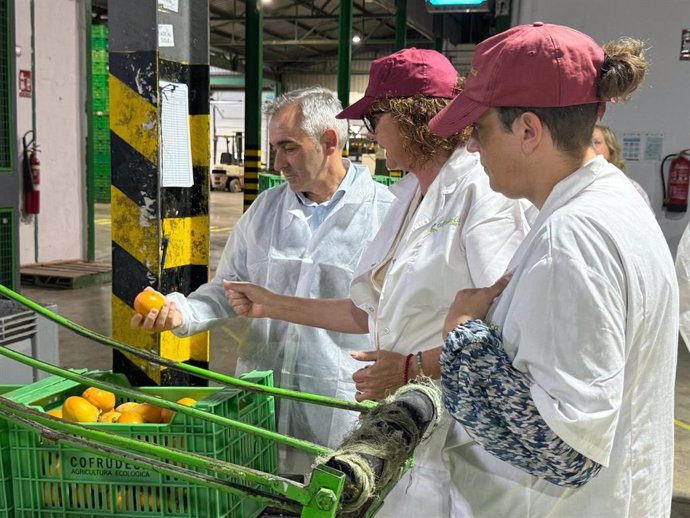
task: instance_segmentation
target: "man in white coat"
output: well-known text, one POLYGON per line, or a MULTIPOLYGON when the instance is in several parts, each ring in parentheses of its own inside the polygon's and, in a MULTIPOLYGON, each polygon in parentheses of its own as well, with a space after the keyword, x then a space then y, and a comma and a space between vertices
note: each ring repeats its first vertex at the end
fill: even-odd
MULTIPOLYGON (((223 280, 241 280, 266 285, 278 293, 310 297, 347 297, 352 275, 362 253, 376 233, 394 197, 386 187, 374 182, 368 169, 342 158, 342 151, 347 138, 347 123, 334 118, 342 108, 334 93, 320 87, 287 92, 269 107, 269 138, 275 154, 275 168, 281 171, 288 182, 262 193, 235 225, 223 252, 214 278, 186 297, 178 293, 169 294, 165 305, 158 314, 154 309, 145 319, 135 314, 131 325, 160 331, 171 330, 182 337, 222 324, 235 314, 224 293, 223 280)), ((240 374, 254 369, 273 370, 276 386, 351 400, 356 392, 351 376, 358 366, 349 353, 368 346, 366 337, 312 328, 274 320, 247 321, 236 371, 240 374)), ((278 412, 279 432, 335 448, 357 419, 357 413, 280 399, 278 412)), ((312 457, 296 450, 281 450, 281 473, 305 474, 310 470, 312 457)))
POLYGON ((627 38, 601 46, 575 29, 537 22, 508 30, 477 45, 465 90, 431 122, 432 130, 444 136, 473 123, 474 132, 467 148, 479 151, 492 188, 512 198, 526 197, 540 210, 532 228, 508 266, 512 278, 487 315, 492 327, 471 318, 485 315, 468 307, 476 293, 459 293, 444 328, 448 333, 441 360, 444 405, 475 440, 448 450, 454 491, 462 495, 469 507, 461 510, 468 516, 487 518, 669 517, 672 493, 674 384, 678 333, 678 292, 671 255, 653 214, 625 175, 594 152, 590 144, 592 130, 608 99, 629 99, 646 73, 642 42, 627 38))

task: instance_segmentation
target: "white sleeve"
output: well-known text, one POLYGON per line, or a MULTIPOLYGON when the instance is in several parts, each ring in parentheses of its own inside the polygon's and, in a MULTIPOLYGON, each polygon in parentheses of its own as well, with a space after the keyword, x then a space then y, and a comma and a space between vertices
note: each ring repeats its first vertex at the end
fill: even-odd
POLYGON ((247 245, 246 232, 247 222, 250 212, 246 212, 240 219, 230 234, 220 258, 219 264, 214 277, 210 282, 202 285, 186 297, 179 293, 171 293, 165 297, 176 303, 183 316, 183 324, 172 332, 179 336, 189 336, 222 324, 227 318, 236 315, 226 299, 222 280, 248 280, 247 263, 247 245))
POLYGON ((504 274, 509 263, 517 249, 529 230, 529 226, 525 217, 520 203, 506 198, 496 193, 491 193, 478 200, 474 201, 467 215, 467 219, 463 228, 463 241, 469 269, 473 284, 477 287, 485 287, 494 283, 498 278, 504 274))
POLYGON ((675 263, 677 278, 679 286, 680 304, 680 334, 687 348, 690 350, 690 223, 683 232, 678 248, 675 263))
POLYGON ((516 295, 512 300, 509 319, 504 327, 504 340, 519 344, 512 365, 532 378, 531 394, 540 414, 552 430, 573 449, 600 464, 607 467, 615 434, 623 396, 625 357, 625 317, 626 313, 624 277, 621 267, 604 243, 594 243, 602 249, 588 260, 564 254, 551 248, 517 279, 516 295))

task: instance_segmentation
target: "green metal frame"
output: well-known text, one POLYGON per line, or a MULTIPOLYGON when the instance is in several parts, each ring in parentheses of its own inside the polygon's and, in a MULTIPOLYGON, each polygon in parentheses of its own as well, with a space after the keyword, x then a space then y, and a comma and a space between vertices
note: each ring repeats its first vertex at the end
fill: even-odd
POLYGON ((85 39, 86 73, 86 107, 88 124, 86 185, 87 195, 87 261, 92 262, 95 260, 95 176, 93 127, 92 74, 92 1, 88 0, 85 7, 86 29, 85 39))
POLYGON ((261 121, 263 73, 263 49, 262 45, 263 35, 262 6, 260 0, 247 1, 246 8, 247 26, 251 29, 248 33, 246 42, 247 62, 247 69, 245 79, 245 147, 252 147, 256 149, 261 149, 261 121))
POLYGON ((502 32, 509 29, 511 27, 511 23, 513 8, 513 2, 510 0, 506 0, 507 5, 508 13, 507 15, 497 16, 496 19, 496 32, 502 32))
MULTIPOLYGON (((244 75, 220 75, 218 76, 211 76, 209 80, 211 88, 220 89, 246 89, 246 80, 244 75)), ((269 79, 263 78, 262 84, 264 90, 269 89, 275 89, 277 82, 269 79)))
POLYGON ((404 49, 407 44, 407 0, 396 0, 395 4, 396 8, 396 20, 395 47, 396 51, 404 49))
POLYGON ((351 65, 352 39, 352 16, 353 0, 343 0, 340 2, 339 19, 339 33, 338 56, 338 75, 337 79, 338 97, 343 107, 349 106, 351 65))
MULTIPOLYGON (((66 422, 25 406, 25 401, 16 403, 0 396, 0 419, 6 419, 36 430, 40 433, 48 433, 59 442, 67 442, 100 454, 104 452, 127 458, 132 464, 152 469, 158 472, 210 488, 236 493, 241 491, 269 506, 285 509, 300 510, 302 518, 334 518, 339 509, 345 487, 346 475, 321 463, 313 470, 308 484, 303 485, 276 475, 178 450, 174 450, 134 439, 106 433, 92 427, 66 422), (179 465, 207 467, 209 462, 213 464, 213 471, 224 476, 210 476, 193 472, 179 465), (243 479, 263 489, 240 488, 228 484, 226 476, 243 479)), ((1 355, 74 382, 99 388, 143 402, 149 403, 222 425, 227 426, 295 448, 327 457, 335 452, 331 449, 298 439, 153 396, 129 387, 122 386, 100 379, 92 372, 67 370, 27 356, 4 346, 0 346, 1 355)), ((359 404, 316 395, 265 386, 205 371, 220 383, 258 392, 339 408, 348 408, 365 413, 377 403, 359 404)), ((84 329, 18 294, 0 285, 0 293, 76 332, 87 335, 97 342, 119 347, 123 345, 84 329)), ((378 494, 363 512, 364 517, 373 516, 394 485, 393 481, 378 494)), ((400 476, 414 464, 411 457, 400 470, 400 476)), ((174 368, 191 368, 181 364, 174 368)))
MULTIPOLYGON (((15 79, 16 75, 15 62, 13 55, 15 49, 14 44, 14 0, 0 0, 0 5, 4 4, 4 8, 5 16, 0 18, 0 35, 3 39, 4 55, 0 56, 0 60, 5 60, 7 64, 7 77, 0 77, 0 81, 4 83, 4 89, 7 94, 7 113, 0 113, 0 124, 6 124, 7 144, 9 155, 7 163, 0 162, 0 172, 14 172, 16 165, 16 147, 15 136, 16 132, 15 107, 16 102, 15 97, 15 79)), ((0 146, 4 144, 0 141, 0 146)))
POLYGON ((17 277, 15 268, 18 263, 18 247, 16 231, 17 224, 15 212, 12 208, 8 208, 4 209, 0 209, 0 223, 5 216, 10 218, 9 224, 10 230, 10 234, 9 238, 10 244, 9 248, 5 248, 6 243, 5 243, 0 240, 0 254, 10 253, 7 259, 10 265, 10 269, 9 276, 5 276, 4 272, 0 268, 0 283, 6 283, 8 280, 12 289, 16 289, 16 279, 17 277))

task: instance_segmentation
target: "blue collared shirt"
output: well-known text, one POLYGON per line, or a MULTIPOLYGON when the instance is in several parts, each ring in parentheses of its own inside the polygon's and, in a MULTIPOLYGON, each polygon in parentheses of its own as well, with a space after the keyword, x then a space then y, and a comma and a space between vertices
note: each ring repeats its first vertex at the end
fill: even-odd
POLYGON ((298 199, 304 208, 304 214, 313 233, 319 227, 333 209, 344 196, 346 191, 353 183, 355 176, 354 168, 351 162, 345 161, 348 167, 346 175, 341 182, 336 191, 329 200, 321 203, 317 203, 309 199, 301 192, 295 192, 298 199))

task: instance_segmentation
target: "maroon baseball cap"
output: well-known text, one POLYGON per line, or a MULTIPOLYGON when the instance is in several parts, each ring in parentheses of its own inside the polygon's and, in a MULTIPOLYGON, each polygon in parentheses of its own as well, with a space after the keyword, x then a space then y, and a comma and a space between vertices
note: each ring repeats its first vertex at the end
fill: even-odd
POLYGON ((490 38, 477 45, 472 62, 472 68, 466 79, 463 91, 430 121, 430 129, 438 135, 447 136, 458 132, 475 122, 491 107, 560 107, 603 102, 598 93, 598 83, 604 61, 604 51, 591 37, 569 27, 538 22, 529 25, 517 26, 490 38))
POLYGON ((460 92, 456 88, 456 82, 459 74, 447 58, 442 54, 434 50, 409 48, 375 60, 371 64, 368 84, 364 97, 339 113, 336 117, 340 119, 358 119, 367 114, 371 105, 378 100, 389 98, 403 98, 418 95, 451 99, 460 92))

